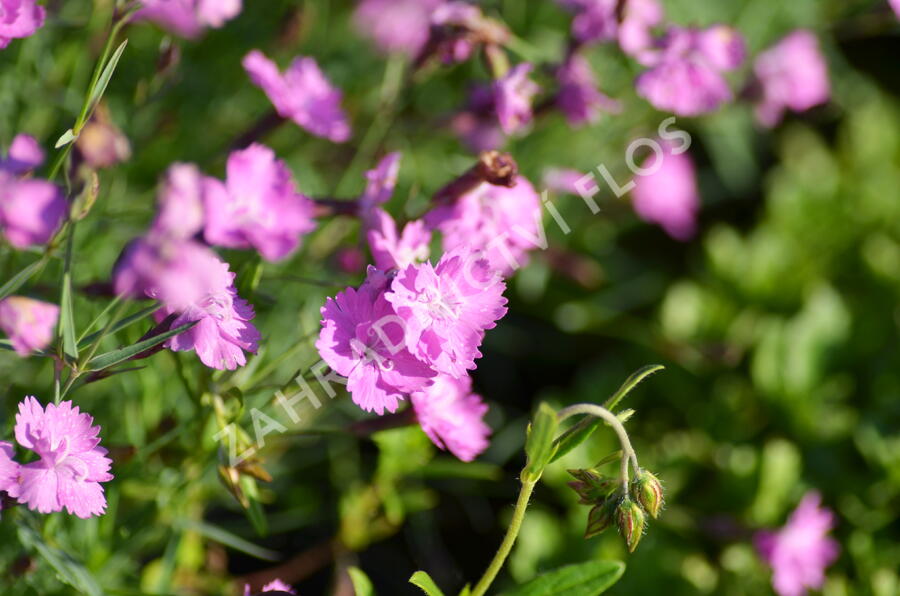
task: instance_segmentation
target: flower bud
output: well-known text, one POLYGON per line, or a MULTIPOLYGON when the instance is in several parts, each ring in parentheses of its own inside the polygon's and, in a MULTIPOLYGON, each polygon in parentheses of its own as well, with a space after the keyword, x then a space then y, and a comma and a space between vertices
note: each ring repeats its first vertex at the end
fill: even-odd
POLYGON ((595 469, 572 469, 567 471, 577 480, 567 484, 580 496, 579 504, 599 504, 617 488, 618 482, 597 472, 595 469))
POLYGON ((590 512, 588 517, 588 521, 584 537, 588 539, 602 532, 612 524, 615 518, 616 511, 618 500, 618 496, 611 497, 593 507, 590 512))
POLYGON ((664 497, 661 484, 657 477, 648 471, 644 469, 640 470, 631 484, 630 489, 631 497, 641 505, 653 518, 657 517, 664 501, 664 497))
POLYGON ((640 506, 629 498, 626 497, 619 503, 615 513, 616 522, 620 532, 624 538, 629 552, 634 552, 642 536, 645 523, 645 518, 644 513, 640 506))

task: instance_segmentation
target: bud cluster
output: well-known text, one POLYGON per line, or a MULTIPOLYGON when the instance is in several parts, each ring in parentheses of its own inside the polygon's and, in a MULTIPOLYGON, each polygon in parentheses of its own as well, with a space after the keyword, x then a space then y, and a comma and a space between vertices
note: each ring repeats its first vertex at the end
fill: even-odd
POLYGON ((641 468, 626 489, 618 479, 605 476, 593 469, 575 469, 568 472, 576 479, 568 484, 579 496, 579 503, 593 506, 588 516, 585 538, 591 538, 615 524, 624 538, 629 552, 634 552, 642 536, 647 523, 647 515, 655 519, 661 510, 664 501, 661 483, 655 475, 641 468))

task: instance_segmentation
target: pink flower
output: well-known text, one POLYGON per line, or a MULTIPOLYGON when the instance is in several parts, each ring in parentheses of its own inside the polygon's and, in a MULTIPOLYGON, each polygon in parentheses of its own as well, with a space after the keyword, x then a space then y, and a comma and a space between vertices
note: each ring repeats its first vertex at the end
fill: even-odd
POLYGON ((780 596, 802 596, 809 589, 820 589, 824 583, 825 578, 824 571, 838 556, 840 549, 838 543, 826 535, 834 527, 834 516, 830 510, 820 507, 821 499, 819 493, 811 492, 806 494, 797 508, 791 515, 786 525, 779 530, 759 532, 755 538, 757 548, 761 556, 773 569, 772 583, 775 590, 780 596))
POLYGON ((56 405, 50 404, 44 409, 34 397, 27 397, 19 405, 15 428, 16 441, 23 447, 32 450, 40 457, 37 461, 20 466, 18 483, 10 487, 9 494, 28 507, 41 513, 57 512, 64 509, 80 518, 104 514, 106 507, 106 501, 101 483, 110 481, 113 477, 109 472, 112 461, 106 456, 107 450, 99 446, 99 426, 92 426, 93 418, 68 401, 56 405))
MULTIPOLYGON (((8 442, 0 442, 0 492, 7 492, 14 491, 17 484, 19 473, 19 464, 13 461, 14 453, 14 449, 12 444, 8 442)), ((0 509, 2 509, 2 503, 0 503, 0 509)))
POLYGON ((315 135, 329 139, 334 142, 344 142, 350 138, 351 130, 346 116, 341 107, 342 93, 329 82, 313 58, 305 57, 297 57, 283 75, 279 71, 277 65, 258 50, 253 50, 244 57, 243 65, 253 83, 264 91, 280 116, 290 119, 303 128, 315 135))
POLYGON ((376 267, 381 270, 402 269, 411 264, 427 260, 430 250, 431 232, 426 227, 424 222, 420 220, 408 222, 403 229, 402 234, 398 235, 397 226, 392 217, 382 209, 376 209, 372 218, 371 226, 367 232, 367 239, 376 267))
POLYGON ((194 39, 200 36, 207 27, 220 28, 229 20, 237 16, 242 11, 242 0, 143 0, 143 8, 136 13, 135 19, 149 20, 155 22, 165 29, 186 38, 194 39))
POLYGON ((24 357, 37 350, 42 350, 49 346, 53 338, 53 332, 58 319, 59 309, 57 305, 20 296, 10 296, 0 301, 0 329, 7 334, 16 353, 24 357))
POLYGON ((756 114, 759 121, 766 126, 773 126, 780 121, 786 108, 798 113, 827 102, 830 95, 830 87, 827 66, 819 48, 818 40, 812 32, 804 30, 797 30, 785 37, 773 47, 759 55, 754 64, 754 73, 760 87, 762 97, 756 108, 756 114))
POLYGON ((282 260, 298 247, 302 235, 314 229, 312 201, 298 192, 285 163, 277 158, 272 150, 260 144, 254 144, 243 150, 232 152, 227 162, 227 180, 224 184, 211 178, 206 184, 204 198, 206 216, 204 236, 210 244, 232 248, 256 248, 267 261, 282 260))
POLYGON ((619 27, 618 36, 619 45, 625 53, 635 57, 641 62, 643 52, 652 46, 653 42, 651 30, 662 22, 664 14, 662 7, 658 0, 627 0, 624 6, 622 21, 619 27))
POLYGON ((419 358, 430 364, 439 372, 457 377, 464 376, 467 370, 475 368, 475 359, 482 356, 478 349, 483 339, 485 330, 495 327, 497 321, 506 314, 505 284, 485 259, 463 249, 444 254, 436 268, 429 263, 413 264, 398 272, 391 285, 386 297, 405 324, 405 341, 411 352, 419 358))
POLYGON ((168 168, 159 197, 159 208, 151 229, 151 234, 158 234, 178 239, 190 239, 202 229, 204 224, 204 208, 203 204, 204 186, 210 183, 193 164, 175 163, 168 168))
POLYGON ((556 104, 563 113, 571 126, 576 127, 597 121, 602 112, 618 112, 621 108, 620 104, 599 91, 597 87, 596 79, 589 63, 579 55, 574 55, 556 71, 556 76, 560 86, 556 100, 556 104))
POLYGON ((482 12, 479 7, 464 1, 452 0, 437 7, 431 15, 432 31, 437 30, 440 37, 436 50, 443 63, 450 64, 457 62, 462 62, 470 58, 476 47, 476 42, 471 37, 471 32, 485 26, 482 12))
POLYGON ((507 134, 511 134, 520 130, 527 126, 532 120, 532 98, 540 90, 539 86, 530 79, 529 75, 533 67, 527 63, 522 63, 512 68, 504 77, 494 82, 495 105, 498 119, 502 130, 507 134))
POLYGON ((543 185, 548 189, 556 192, 574 195, 578 195, 579 193, 576 183, 586 175, 576 170, 568 169, 548 168, 543 175, 543 185))
POLYGON ((401 155, 398 151, 385 156, 374 169, 370 170, 366 173, 367 183, 366 187, 358 202, 360 218, 367 225, 373 223, 372 218, 379 219, 375 214, 376 208, 385 203, 391 198, 398 179, 401 155))
POLYGON ((32 136, 24 134, 19 134, 14 137, 6 159, 0 159, 0 170, 5 170, 13 175, 20 176, 38 167, 44 162, 45 156, 44 152, 37 140, 32 136))
POLYGON ((37 4, 35 0, 0 0, 0 49, 6 48, 13 39, 25 38, 30 36, 43 26, 45 18, 45 9, 37 4))
POLYGON ((451 122, 451 127, 469 149, 476 153, 501 147, 506 138, 497 121, 494 93, 490 87, 480 86, 474 88, 470 95, 466 109, 454 116, 451 122))
POLYGON ((634 208, 639 217, 645 221, 658 224, 674 239, 685 241, 691 238, 696 230, 696 220, 700 202, 693 162, 687 153, 675 154, 665 142, 659 142, 664 151, 662 157, 658 154, 643 163, 641 168, 654 171, 646 175, 636 175, 634 179, 635 185, 632 194, 634 208))
POLYGON ((536 247, 535 243, 540 241, 541 206, 539 197, 528 180, 519 175, 514 187, 510 188, 484 183, 457 199, 453 204, 437 206, 425 215, 425 222, 430 228, 439 230, 443 236, 442 244, 445 251, 468 247, 474 251, 483 251, 492 268, 507 276, 526 263, 528 251, 536 247))
POLYGON ((0 228, 9 243, 16 248, 26 248, 33 245, 45 244, 52 238, 68 211, 68 204, 61 190, 49 181, 20 177, 41 164, 43 160, 43 152, 35 139, 26 135, 18 135, 14 140, 7 157, 0 161, 0 228))
POLYGON ((420 425, 435 445, 442 449, 448 450, 462 461, 471 461, 487 448, 491 428, 482 420, 488 409, 479 395, 472 393, 472 379, 467 375, 457 378, 446 375, 438 375, 433 385, 411 394, 410 398, 420 425))
MULTIPOLYGON (((261 592, 282 591, 296 596, 296 593, 291 586, 279 579, 276 579, 262 587, 261 592)), ((249 584, 245 584, 244 592, 244 596, 251 596, 252 592, 249 584)))
POLYGON ((735 69, 743 60, 746 52, 743 39, 737 32, 727 26, 717 25, 704 30, 671 27, 660 43, 658 50, 642 52, 643 59, 651 68, 639 76, 636 82, 638 94, 646 99, 657 109, 670 111, 680 116, 694 116, 715 110, 723 103, 732 99, 732 93, 721 72, 735 69))
POLYGON ((898 18, 900 18, 900 0, 889 0, 890 5, 894 11, 897 15, 898 18))
POLYGON ((361 0, 354 14, 354 22, 358 30, 372 38, 384 52, 403 52, 411 56, 417 55, 428 42, 432 12, 442 4, 444 0, 361 0))
POLYGON ((617 0, 557 0, 557 3, 575 14, 572 24, 572 35, 580 43, 600 42, 615 39, 618 29, 617 0))
POLYGON ((413 356, 407 348, 404 332, 405 322, 397 315, 385 296, 387 280, 383 273, 370 268, 367 280, 359 289, 349 288, 328 299, 322 309, 322 329, 315 345, 321 357, 335 372, 348 378, 347 386, 354 402, 364 410, 383 414, 385 409, 394 413, 405 394, 424 388, 436 374, 430 367, 413 356))

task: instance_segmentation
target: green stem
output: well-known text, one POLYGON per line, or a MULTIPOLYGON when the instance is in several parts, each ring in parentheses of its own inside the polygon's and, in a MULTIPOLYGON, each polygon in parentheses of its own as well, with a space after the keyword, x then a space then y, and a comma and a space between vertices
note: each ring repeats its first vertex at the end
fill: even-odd
POLYGON ((584 403, 566 407, 557 414, 560 422, 572 416, 583 414, 591 415, 603 419, 616 433, 622 447, 622 453, 620 473, 620 478, 623 487, 627 487, 629 480, 629 472, 628 467, 630 462, 636 473, 639 469, 636 454, 630 442, 627 432, 618 417, 607 409, 595 404, 584 403))
POLYGON ((511 521, 504 538, 493 559, 482 577, 471 592, 471 596, 483 596, 487 591, 504 564, 516 540, 521 527, 536 480, 523 481, 515 507, 511 521))

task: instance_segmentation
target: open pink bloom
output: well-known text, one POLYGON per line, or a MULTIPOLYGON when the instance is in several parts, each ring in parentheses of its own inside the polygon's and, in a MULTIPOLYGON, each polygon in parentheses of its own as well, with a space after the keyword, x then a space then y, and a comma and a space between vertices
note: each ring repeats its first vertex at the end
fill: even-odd
POLYGON ((474 251, 483 251, 492 268, 507 276, 527 262, 527 252, 541 244, 541 205, 539 196, 526 178, 518 176, 514 187, 510 188, 485 183, 463 195, 450 205, 437 206, 425 215, 425 222, 429 227, 440 231, 443 236, 442 245, 444 250, 449 252, 457 248, 468 248, 474 251))
POLYGON ((381 270, 402 269, 411 264, 427 260, 430 250, 431 232, 426 227, 424 222, 420 220, 411 221, 406 224, 401 234, 398 235, 397 226, 392 217, 382 209, 376 209, 372 218, 371 226, 367 232, 367 239, 376 267, 381 270))
POLYGON ((571 126, 576 127, 595 122, 600 116, 602 112, 618 112, 621 108, 620 104, 599 91, 597 87, 597 82, 590 65, 586 59, 577 54, 572 56, 555 73, 560 86, 556 100, 556 104, 563 113, 571 126))
POLYGON ((664 14, 663 9, 658 0, 627 0, 624 6, 622 18, 618 32, 619 45, 624 52, 642 61, 642 53, 653 45, 652 28, 657 26, 662 22, 664 14))
POLYGON ((646 99, 657 109, 666 110, 681 116, 694 116, 713 111, 732 98, 732 93, 722 73, 736 68, 743 62, 746 52, 743 38, 731 28, 721 25, 716 25, 703 30, 675 27, 671 27, 661 41, 656 51, 646 51, 642 53, 643 59, 651 68, 638 77, 636 84, 638 94, 646 99))
POLYGON ((820 589, 824 584, 826 568, 837 559, 840 549, 838 543, 827 535, 834 525, 834 515, 829 509, 820 507, 821 497, 817 492, 807 493, 782 529, 775 531, 764 531, 757 533, 755 540, 757 549, 764 560, 773 568, 772 586, 780 596, 802 596, 809 589, 820 589))
POLYGON ((143 7, 136 13, 135 18, 152 21, 164 28, 185 38, 194 39, 200 36, 208 27, 215 28, 220 28, 229 20, 237 16, 242 11, 242 0, 143 0, 143 7))
POLYGON ((230 153, 227 164, 227 179, 225 184, 210 178, 203 189, 206 216, 204 236, 210 244, 232 248, 256 248, 267 261, 282 260, 298 247, 302 235, 314 229, 312 201, 298 192, 285 163, 277 159, 270 148, 254 143, 245 149, 230 153))
POLYGON ((425 45, 429 37, 432 12, 444 2, 444 0, 362 0, 355 11, 354 22, 358 30, 373 39, 378 47, 385 52, 402 52, 415 57, 425 45))
POLYGON ((760 88, 762 97, 756 108, 756 114, 759 121, 766 126, 773 126, 780 121, 785 110, 800 112, 827 102, 830 95, 830 87, 827 66, 819 48, 818 40, 811 31, 799 30, 793 32, 778 42, 775 46, 759 55, 754 64, 754 74, 760 88))
POLYGON ((497 321, 506 314, 505 284, 488 262, 474 253, 462 250, 445 253, 436 267, 427 262, 420 264, 412 264, 397 273, 385 298, 392 304, 396 313, 404 321, 406 344, 413 354, 432 365, 437 371, 456 377, 465 376, 467 370, 475 368, 475 359, 482 356, 478 349, 483 339, 485 330, 495 327, 497 321))
MULTIPOLYGON (((262 587, 261 592, 282 591, 294 595, 296 594, 293 588, 281 580, 280 579, 276 579, 262 587)), ((244 590, 244 596, 251 596, 252 592, 249 584, 246 584, 244 590)))
POLYGON ((45 156, 44 152, 37 140, 32 136, 25 134, 18 134, 14 138, 5 159, 0 159, 0 170, 4 170, 13 175, 20 176, 38 167, 44 162, 45 156))
POLYGON ((366 187, 358 202, 360 218, 366 226, 379 223, 371 218, 379 218, 375 213, 377 208, 387 202, 391 198, 398 179, 401 155, 398 151, 385 156, 374 169, 370 170, 366 173, 367 183, 366 187))
POLYGON ((278 66, 258 50, 253 50, 245 56, 242 63, 252 82, 264 91, 280 116, 290 119, 314 135, 326 138, 334 142, 345 142, 350 138, 351 130, 346 115, 341 107, 342 93, 332 85, 322 72, 314 59, 309 57, 297 57, 283 75, 279 71, 278 66))
MULTIPOLYGON (((0 441, 0 492, 5 492, 14 491, 17 484, 19 473, 19 464, 13 461, 14 453, 14 449, 12 443, 0 441)), ((0 503, 0 509, 2 509, 2 503, 0 503)))
POLYGON ((45 18, 45 9, 37 4, 36 0, 0 0, 0 49, 7 47, 12 40, 29 37, 43 26, 45 18))
POLYGON ((479 395, 472 393, 472 381, 468 375, 458 378, 439 374, 433 385, 411 394, 410 398, 420 425, 435 445, 442 449, 448 450, 462 461, 471 461, 487 448, 491 428, 482 420, 489 408, 479 395))
POLYGON ((37 350, 41 350, 49 346, 53 338, 53 331, 58 319, 59 309, 57 305, 20 296, 10 296, 0 301, 0 330, 7 334, 16 353, 24 357, 37 350))
POLYGON ((169 166, 159 197, 159 209, 151 229, 153 234, 158 234, 177 239, 190 239, 202 229, 204 224, 204 211, 203 200, 204 188, 209 182, 193 164, 177 163, 169 166))
POLYGON ((641 168, 655 171, 647 175, 636 175, 634 179, 635 187, 632 192, 633 206, 639 217, 645 221, 660 225, 672 238, 683 241, 690 239, 696 231, 696 220, 700 202, 693 162, 687 153, 674 154, 665 142, 659 141, 664 151, 661 164, 654 160, 660 159, 659 153, 643 163, 641 168))
POLYGON ((521 63, 511 69, 506 75, 494 82, 495 107, 501 128, 507 134, 511 134, 520 130, 527 126, 532 120, 532 98, 541 88, 528 77, 533 69, 531 64, 521 63))
POLYGON ((18 483, 9 488, 8 493, 30 509, 43 513, 57 512, 64 509, 80 518, 104 514, 106 507, 106 501, 101 483, 110 481, 113 477, 109 472, 112 462, 106 455, 107 450, 99 446, 99 426, 92 426, 94 419, 67 400, 58 405, 48 404, 45 410, 35 398, 28 396, 19 405, 15 428, 16 441, 23 447, 33 451, 40 457, 37 461, 20 466, 18 483))
POLYGON ((0 161, 0 228, 9 243, 16 248, 26 248, 33 245, 46 244, 52 237, 68 211, 68 204, 61 190, 50 181, 20 177, 42 163, 44 155, 36 140, 26 135, 18 135, 14 140, 7 157, 0 161))
POLYGON ((367 280, 359 289, 347 288, 334 298, 328 298, 322 309, 322 329, 315 345, 321 357, 335 372, 348 378, 347 386, 354 402, 366 411, 373 411, 381 415, 386 411, 394 412, 405 395, 428 385, 436 374, 429 366, 413 356, 407 348, 404 332, 405 322, 397 315, 385 296, 386 279, 383 273, 370 268, 367 280))

